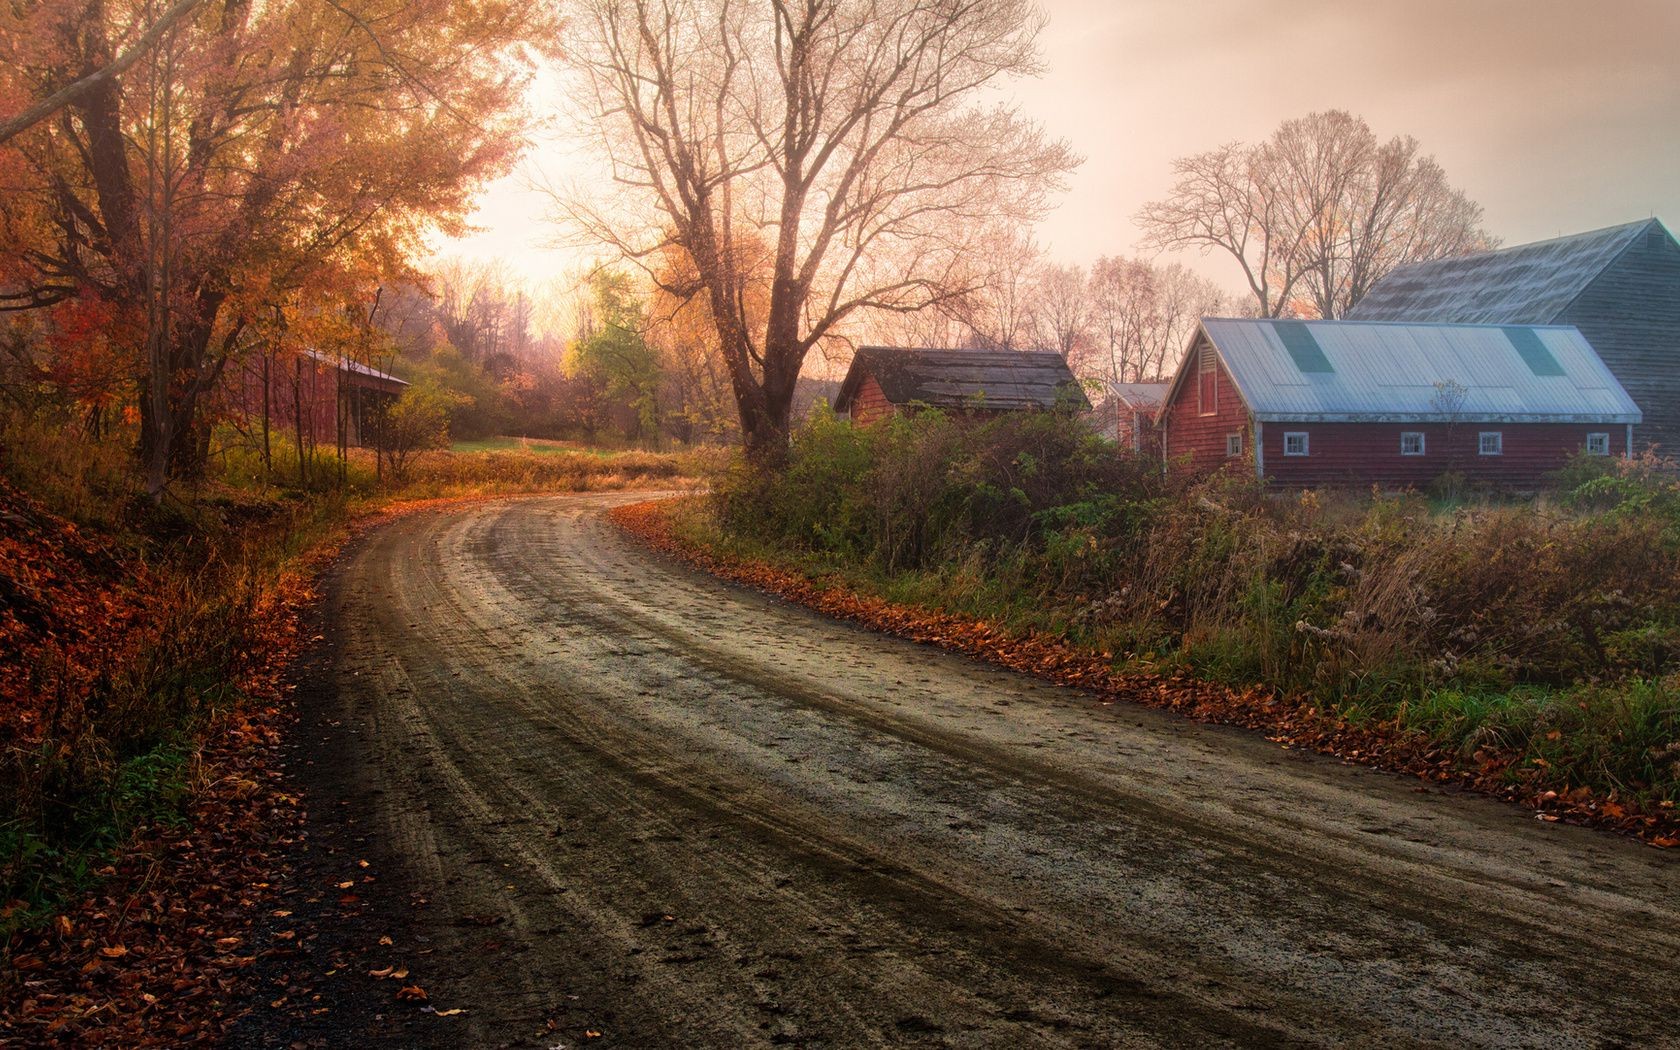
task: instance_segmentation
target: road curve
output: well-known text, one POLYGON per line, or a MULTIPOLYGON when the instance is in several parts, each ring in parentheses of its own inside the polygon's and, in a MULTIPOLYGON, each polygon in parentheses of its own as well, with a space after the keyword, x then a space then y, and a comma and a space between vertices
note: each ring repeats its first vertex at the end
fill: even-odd
POLYGON ((357 801, 363 831, 389 858, 383 882, 431 901, 413 916, 434 1001, 471 1009, 429 1030, 447 1045, 734 1046, 1651 1046, 1680 1044, 1680 866, 1663 853, 1604 833, 1537 823, 1522 810, 1283 749, 1253 735, 1114 704, 830 620, 694 573, 640 549, 602 518, 618 493, 492 503, 403 517, 371 533, 338 567, 329 587, 324 678, 308 689, 318 725, 336 727, 320 744, 357 801))

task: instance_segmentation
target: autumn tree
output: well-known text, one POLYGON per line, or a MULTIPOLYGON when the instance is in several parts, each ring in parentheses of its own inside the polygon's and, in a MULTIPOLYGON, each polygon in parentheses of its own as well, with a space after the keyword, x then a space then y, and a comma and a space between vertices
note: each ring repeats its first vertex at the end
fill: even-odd
POLYGON ((506 169, 515 147, 525 41, 545 38, 552 28, 539 0, 333 0, 329 2, 209 0, 190 9, 125 69, 117 58, 122 41, 157 23, 147 2, 38 5, 0 38, 0 92, 50 99, 61 87, 106 71, 57 115, 21 133, 5 147, 24 185, 0 203, 7 219, 0 227, 0 308, 26 309, 73 301, 101 303, 130 347, 139 393, 142 456, 148 488, 158 494, 171 477, 196 474, 208 446, 199 410, 230 360, 246 350, 255 318, 319 289, 339 286, 363 264, 398 270, 430 229, 458 230, 475 186, 506 169))
POLYGON ((1268 140, 1255 146, 1236 143, 1174 161, 1175 183, 1167 198, 1146 205, 1137 216, 1148 246, 1158 249, 1194 249, 1226 253, 1238 264, 1261 317, 1308 315, 1336 319, 1395 266, 1483 249, 1495 243, 1481 228, 1482 209, 1449 183, 1443 168, 1409 136, 1380 142, 1365 121, 1342 111, 1327 111, 1284 122, 1268 140))
POLYGON ((950 280, 976 229, 984 222, 1031 219, 1043 211, 1046 193, 1075 162, 1068 150, 1007 106, 981 107, 982 92, 1006 78, 1039 70, 1035 41, 1043 19, 1028 0, 579 0, 574 9, 575 62, 591 92, 591 117, 624 200, 619 208, 596 201, 571 201, 571 215, 593 234, 644 265, 672 247, 688 254, 696 278, 670 294, 706 297, 750 455, 773 462, 785 452, 794 385, 808 354, 860 311, 914 311, 964 291, 950 280), (760 323, 749 317, 743 250, 768 246, 768 307, 760 323))
MULTIPOLYGON (((672 245, 653 261, 655 271, 648 313, 650 343, 659 351, 664 389, 662 397, 665 430, 686 443, 723 439, 738 433, 738 417, 719 343, 719 332, 705 296, 672 294, 671 288, 693 288, 698 278, 688 254, 672 245)), ((769 252, 761 245, 741 255, 759 271, 759 280, 742 280, 742 307, 749 327, 757 328, 765 322, 769 303, 768 275, 762 271, 769 261, 769 252)), ((742 244, 751 244, 751 240, 742 234, 742 244)))
POLYGON ((637 441, 656 429, 659 421, 658 393, 660 381, 658 356, 645 338, 648 322, 629 275, 612 271, 600 271, 591 282, 594 304, 591 324, 570 347, 566 360, 568 374, 587 381, 603 394, 608 404, 628 409, 625 436, 637 441))

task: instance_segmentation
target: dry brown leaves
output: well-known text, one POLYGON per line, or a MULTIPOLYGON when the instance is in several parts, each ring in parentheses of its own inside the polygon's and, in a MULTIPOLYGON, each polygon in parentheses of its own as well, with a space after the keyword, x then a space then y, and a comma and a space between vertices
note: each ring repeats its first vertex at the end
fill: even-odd
POLYGON ((203 751, 204 784, 190 808, 191 829, 147 828, 105 870, 98 890, 60 915, 48 927, 21 934, 11 946, 10 968, 0 980, 0 1030, 33 1044, 92 1046, 177 1046, 217 1041, 229 1006, 241 989, 241 973, 262 949, 252 942, 252 929, 271 893, 271 879, 299 824, 298 800, 283 791, 273 760, 283 720, 281 707, 275 704, 242 712, 220 726, 203 751))
POLYGON ((1422 736, 1404 731, 1394 724, 1356 725, 1303 701, 1257 688, 1235 689, 1186 677, 1115 672, 1111 655, 1079 648, 1045 635, 1021 636, 974 618, 901 605, 856 593, 832 578, 817 581, 763 562, 733 558, 689 543, 672 533, 669 501, 650 501, 614 508, 609 515, 618 526, 651 547, 716 576, 769 593, 828 615, 907 639, 935 645, 1046 680, 1083 689, 1102 697, 1174 711, 1197 721, 1255 729, 1282 746, 1308 749, 1367 767, 1414 774, 1427 781, 1494 795, 1536 810, 1537 819, 1595 826, 1633 835, 1658 848, 1680 847, 1680 813, 1671 805, 1645 808, 1580 789, 1566 793, 1545 789, 1519 767, 1519 756, 1480 750, 1470 761, 1422 736))
MULTIPOLYGON (((290 709, 282 676, 299 647, 299 612, 314 596, 308 567, 278 579, 254 610, 260 642, 237 683, 248 702, 216 720, 199 744, 185 826, 142 826, 100 871, 96 888, 42 927, 19 933, 7 947, 7 965, 0 965, 0 1043, 11 1036, 34 1045, 175 1046, 217 1041, 248 966, 262 948, 252 942, 252 930, 302 819, 298 800, 285 791, 275 758, 290 709)), ((7 604, 0 622, 0 684, 22 682, 19 663, 49 653, 66 664, 99 673, 102 659, 118 659, 129 641, 144 633, 145 571, 11 492, 0 506, 10 531, 0 545, 0 583, 29 597, 31 604, 7 604)), ((1 692, 8 729, 30 727, 33 697, 1 692)))

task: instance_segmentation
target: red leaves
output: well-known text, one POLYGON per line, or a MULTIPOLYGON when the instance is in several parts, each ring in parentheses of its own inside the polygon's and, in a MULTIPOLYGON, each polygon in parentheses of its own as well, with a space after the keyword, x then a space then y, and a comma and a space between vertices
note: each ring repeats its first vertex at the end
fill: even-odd
POLYGON ((1483 749, 1467 763, 1424 737, 1404 732, 1394 725, 1354 725, 1308 704, 1256 688, 1238 690, 1186 677, 1115 672, 1111 654, 1084 650, 1043 635, 1014 636, 991 624, 973 618, 895 604, 851 591, 839 579, 817 582, 775 566, 701 548, 678 537, 673 530, 667 501, 648 501, 615 508, 608 513, 614 523, 650 547, 717 576, 758 589, 829 615, 914 641, 931 643, 993 664, 1092 692, 1107 702, 1121 700, 1174 711, 1196 720, 1257 730, 1286 747, 1306 748, 1370 767, 1411 773, 1433 783, 1452 783, 1535 808, 1540 820, 1595 825, 1634 835, 1659 848, 1680 847, 1680 812, 1669 802, 1638 812, 1624 801, 1596 796, 1582 787, 1566 794, 1542 789, 1535 777, 1545 773, 1543 758, 1513 773, 1520 756, 1483 749))

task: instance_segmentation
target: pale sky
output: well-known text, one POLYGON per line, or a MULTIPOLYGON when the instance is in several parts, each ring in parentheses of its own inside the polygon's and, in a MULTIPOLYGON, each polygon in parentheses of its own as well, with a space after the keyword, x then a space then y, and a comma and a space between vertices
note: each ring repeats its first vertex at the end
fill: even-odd
MULTIPOLYGON (((1510 245, 1657 215, 1674 228, 1680 216, 1680 0, 1050 0, 1050 24, 1040 41, 1047 74, 1012 86, 1021 108, 1087 158, 1037 236, 1057 261, 1087 263, 1102 254, 1131 254, 1139 236, 1131 218, 1141 205, 1167 191, 1172 159, 1234 140, 1259 141, 1283 120, 1319 109, 1342 108, 1364 117, 1380 138, 1410 133, 1443 165, 1452 181, 1484 206, 1487 229, 1510 245)), ((528 187, 532 178, 565 179, 577 164, 558 143, 539 143, 520 174, 489 189, 477 219, 483 233, 439 246, 447 253, 500 260, 535 284, 578 264, 576 250, 550 248, 546 198, 528 187)), ((1225 260, 1183 260, 1235 291, 1239 277, 1225 260)), ((532 103, 545 110, 560 86, 545 77, 532 103)))

